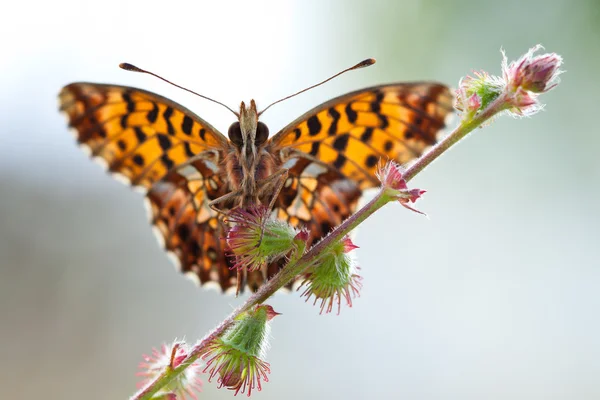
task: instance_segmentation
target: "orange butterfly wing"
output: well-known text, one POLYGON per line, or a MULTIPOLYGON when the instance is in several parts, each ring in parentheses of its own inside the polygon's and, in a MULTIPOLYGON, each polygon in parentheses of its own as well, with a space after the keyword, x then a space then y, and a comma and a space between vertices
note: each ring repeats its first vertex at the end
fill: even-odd
POLYGON ((140 189, 146 194, 153 224, 165 248, 175 256, 174 261, 181 266, 182 271, 200 283, 217 282, 223 291, 236 285, 235 271, 228 269, 231 265, 224 252, 225 227, 221 218, 207 206, 208 202, 226 193, 227 188, 219 169, 219 163, 229 145, 228 140, 208 123, 185 108, 161 96, 139 89, 121 86, 86 83, 75 83, 64 87, 59 96, 60 107, 68 117, 70 126, 75 129, 78 143, 92 155, 106 164, 109 171, 140 189))
MULTIPOLYGON (((219 165, 230 145, 226 138, 206 122, 185 108, 163 97, 143 90, 120 86, 84 83, 75 83, 65 87, 60 94, 61 110, 66 112, 71 126, 77 130, 77 141, 95 157, 105 162, 109 170, 146 192, 152 221, 167 250, 173 254, 182 271, 201 283, 218 282, 223 291, 236 287, 236 273, 230 269, 232 264, 225 254, 225 227, 221 217, 207 206, 208 202, 227 193, 228 188, 219 165)), ((419 156, 427 146, 435 144, 437 132, 444 126, 444 119, 452 109, 452 96, 445 86, 432 83, 415 83, 378 86, 350 93, 322 104, 295 121, 272 138, 267 149, 281 158, 282 166, 289 169, 289 176, 275 205, 274 214, 296 226, 307 226, 311 231, 311 240, 316 241, 354 212, 364 189, 378 185, 374 170, 381 157, 405 163, 419 156)), ((250 273, 244 278, 251 289, 256 290, 283 266, 279 262, 268 266, 265 270, 250 273)))
POLYGON ((349 93, 327 102, 313 109, 280 131, 270 141, 273 154, 281 154, 283 165, 289 169, 289 179, 285 184, 277 203, 277 216, 295 225, 308 227, 311 231, 311 238, 313 242, 327 234, 330 230, 354 212, 363 190, 380 185, 375 173, 380 160, 394 160, 403 164, 418 158, 426 148, 437 143, 437 134, 445 125, 445 119, 452 110, 452 94, 445 85, 427 82, 392 84, 372 87, 349 93))

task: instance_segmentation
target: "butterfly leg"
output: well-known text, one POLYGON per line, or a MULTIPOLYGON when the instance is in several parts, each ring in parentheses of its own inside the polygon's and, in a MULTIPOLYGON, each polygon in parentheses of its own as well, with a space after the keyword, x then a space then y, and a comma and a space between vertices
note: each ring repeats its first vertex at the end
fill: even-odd
POLYGON ((208 205, 212 210, 220 214, 222 214, 226 216, 229 214, 229 211, 223 210, 216 207, 216 204, 222 203, 230 200, 235 198, 241 194, 242 192, 241 190, 237 190, 228 193, 209 202, 208 205))
MULTIPOLYGON (((208 205, 211 209, 220 214, 227 216, 229 212, 216 207, 216 204, 222 203, 230 200, 235 198, 242 193, 241 189, 236 191, 233 191, 222 196, 209 202, 208 205)), ((243 279, 246 275, 246 270, 242 271, 241 267, 236 269, 236 297, 238 296, 244 283, 245 279, 243 279)))
POLYGON ((268 190, 274 188, 273 194, 268 206, 268 210, 272 211, 276 201, 282 189, 284 184, 288 177, 288 169, 282 169, 273 175, 259 183, 262 185, 261 192, 264 193, 268 190))
MULTIPOLYGON (((282 169, 269 177, 263 180, 258 182, 261 188, 259 194, 264 195, 265 193, 272 192, 272 196, 268 206, 268 211, 271 212, 287 178, 288 178, 288 169, 282 169)), ((261 243, 264 236, 264 231, 266 223, 266 218, 262 224, 261 229, 261 233, 259 241, 259 245, 261 243)))

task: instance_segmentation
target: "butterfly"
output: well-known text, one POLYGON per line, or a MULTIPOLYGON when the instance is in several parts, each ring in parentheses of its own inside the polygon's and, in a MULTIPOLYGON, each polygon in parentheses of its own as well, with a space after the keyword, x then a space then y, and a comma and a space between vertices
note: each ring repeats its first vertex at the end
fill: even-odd
MULTIPOLYGON (((216 286, 223 291, 247 288, 255 291, 282 268, 283 260, 274 262, 260 270, 240 273, 233 268, 234 262, 227 254, 225 239, 227 228, 224 213, 234 208, 257 204, 269 205, 274 216, 295 226, 307 228, 310 233, 309 244, 316 242, 354 212, 364 191, 379 185, 375 170, 380 161, 391 160, 404 164, 419 157, 427 147, 434 145, 452 107, 453 96, 447 86, 433 82, 393 83, 369 87, 339 96, 312 109, 269 138, 269 128, 258 118, 271 105, 319 85, 347 71, 373 64, 374 60, 368 59, 320 83, 273 103, 259 113, 254 99, 247 105, 242 102, 238 113, 228 107, 238 119, 229 127, 227 137, 207 122, 186 108, 158 94, 127 86, 79 82, 66 85, 59 94, 60 110, 65 113, 79 145, 93 157, 101 161, 114 176, 139 189, 144 193, 152 225, 160 242, 183 273, 201 285, 216 286)), ((122 64, 121 68, 153 75, 169 83, 166 79, 128 64, 122 64)))

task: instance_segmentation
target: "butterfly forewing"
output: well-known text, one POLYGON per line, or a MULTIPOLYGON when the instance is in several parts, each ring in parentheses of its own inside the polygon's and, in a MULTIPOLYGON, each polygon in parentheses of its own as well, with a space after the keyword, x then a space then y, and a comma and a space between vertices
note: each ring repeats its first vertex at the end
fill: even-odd
POLYGON ((121 174, 130 180, 134 185, 149 188, 152 183, 161 179, 172 167, 184 163, 193 156, 212 150, 221 150, 227 147, 227 140, 210 125, 183 107, 160 96, 138 89, 118 86, 82 83, 75 83, 64 87, 60 94, 61 110, 68 114, 70 126, 76 129, 78 142, 89 150, 93 156, 105 159, 110 171, 121 174))

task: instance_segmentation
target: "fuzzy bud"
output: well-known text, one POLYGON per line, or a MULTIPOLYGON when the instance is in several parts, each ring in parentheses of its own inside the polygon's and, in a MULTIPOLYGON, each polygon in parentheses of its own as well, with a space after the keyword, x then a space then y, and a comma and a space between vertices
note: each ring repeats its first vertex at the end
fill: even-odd
POLYGON ((240 208, 232 210, 228 216, 228 222, 233 224, 227 234, 226 240, 232 254, 236 259, 235 268, 246 268, 251 271, 259 269, 264 265, 285 255, 291 250, 297 247, 295 240, 298 233, 295 229, 286 223, 269 217, 268 208, 261 206, 245 209, 240 208))
POLYGON ((225 387, 234 391, 236 396, 240 392, 250 396, 253 389, 262 390, 261 381, 268 382, 269 364, 262 360, 266 351, 270 328, 269 321, 279 314, 270 305, 258 305, 253 310, 242 313, 236 318, 231 327, 218 338, 214 340, 207 346, 202 358, 207 363, 204 372, 209 371, 209 382, 218 375, 218 388, 225 387))
POLYGON ((503 77, 506 83, 506 91, 509 114, 513 116, 528 116, 534 114, 543 108, 543 106, 538 99, 539 94, 544 93, 552 89, 558 85, 559 81, 558 76, 563 72, 559 69, 563 62, 562 57, 554 53, 550 53, 537 56, 533 56, 535 52, 544 48, 540 45, 537 45, 532 48, 524 55, 516 61, 509 63, 503 50, 502 53, 503 58, 502 63, 503 77))
POLYGON ((336 303, 337 305, 337 313, 340 313, 342 299, 344 299, 348 306, 352 307, 352 299, 359 295, 359 291, 362 286, 361 282, 362 278, 354 272, 359 268, 355 267, 353 260, 346 253, 358 247, 352 243, 348 236, 340 241, 333 244, 329 251, 324 254, 310 269, 304 280, 298 289, 306 287, 302 295, 307 301, 314 295, 314 305, 320 300, 320 313, 330 313, 336 303))
POLYGON ((556 87, 559 82, 558 76, 564 71, 559 70, 563 62, 562 57, 554 53, 550 53, 536 56, 533 54, 544 47, 538 44, 532 48, 524 55, 519 59, 508 64, 504 51, 502 51, 503 58, 502 65, 504 79, 506 80, 508 89, 514 92, 519 88, 536 93, 544 93, 556 87))
POLYGON ((461 79, 459 83, 455 98, 455 108, 463 112, 465 116, 471 117, 481 110, 485 109, 493 101, 500 96, 504 88, 504 83, 501 78, 491 75, 484 71, 474 71, 472 76, 467 76, 461 79))
POLYGON ((537 56, 533 54, 544 47, 536 45, 520 58, 509 64, 505 53, 502 49, 502 78, 493 76, 483 71, 477 72, 460 80, 455 99, 455 106, 458 110, 463 112, 463 120, 470 120, 476 115, 497 100, 494 104, 494 110, 496 114, 503 111, 513 116, 528 116, 536 113, 544 107, 538 100, 539 94, 547 92, 557 86, 559 82, 560 68, 563 62, 562 57, 554 53, 549 53, 537 56))
POLYGON ((403 176, 404 172, 400 166, 391 160, 384 166, 379 168, 377 172, 377 176, 382 184, 382 190, 393 199, 399 201, 401 205, 410 210, 425 215, 424 213, 411 207, 408 203, 414 203, 427 191, 419 189, 408 189, 406 181, 403 176))
MULTIPOLYGON (((151 356, 145 355, 143 357, 144 361, 139 364, 140 371, 135 375, 144 377, 144 380, 138 384, 140 388, 145 386, 161 374, 168 368, 173 369, 179 366, 188 356, 189 350, 184 342, 175 342, 170 346, 163 344, 160 350, 153 349, 151 356)), ((200 392, 202 388, 202 382, 199 378, 201 371, 201 366, 196 361, 186 368, 184 372, 180 374, 157 393, 157 399, 170 399, 185 400, 187 394, 192 399, 196 400, 197 398, 194 392, 200 392)))

